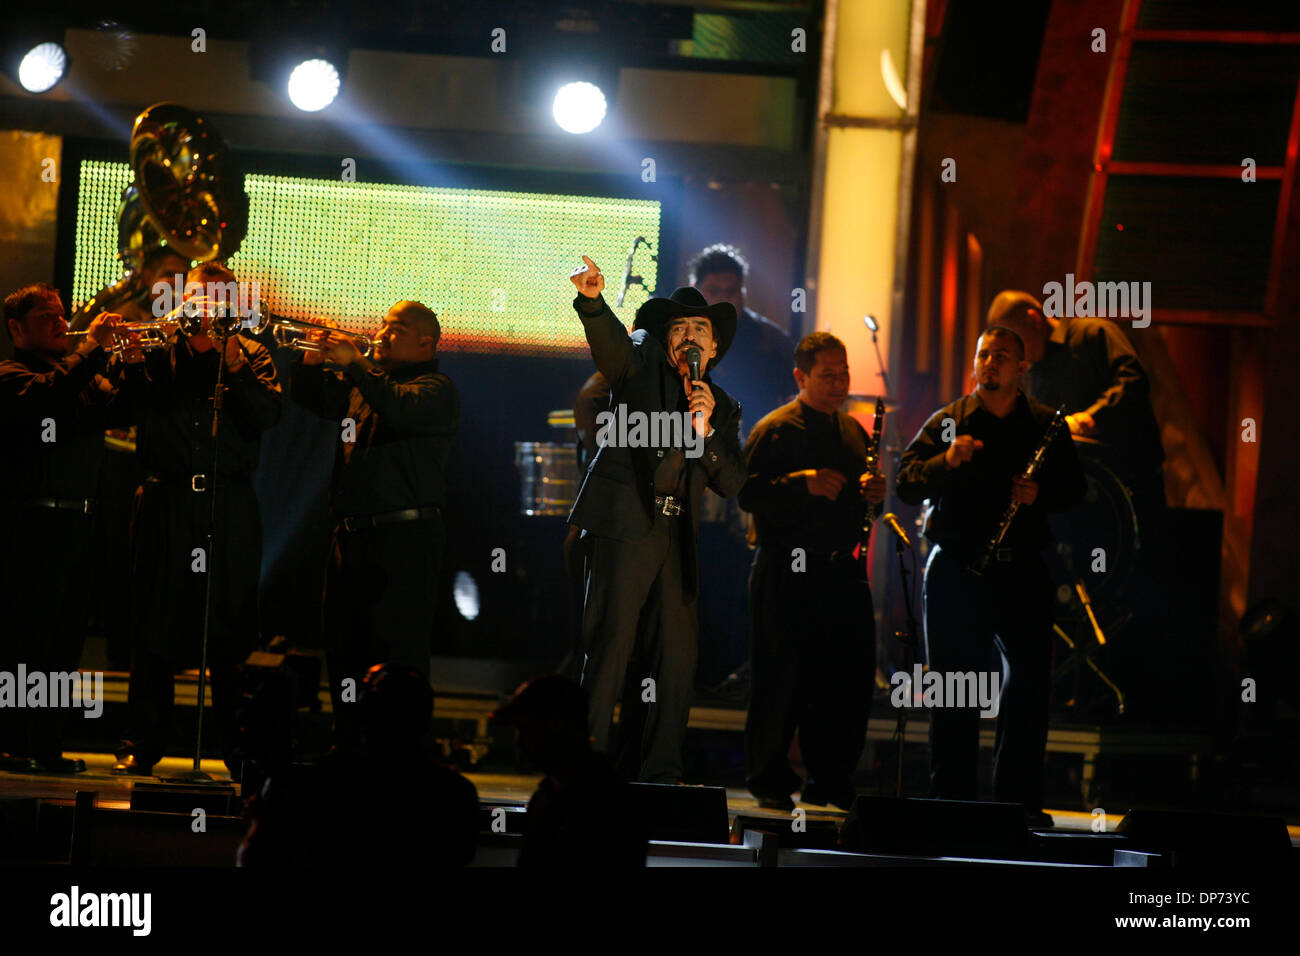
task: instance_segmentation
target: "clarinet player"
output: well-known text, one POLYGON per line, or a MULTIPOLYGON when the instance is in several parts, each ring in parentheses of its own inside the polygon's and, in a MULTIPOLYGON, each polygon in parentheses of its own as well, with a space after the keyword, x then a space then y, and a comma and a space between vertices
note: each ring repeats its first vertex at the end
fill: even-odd
POLYGON ((850 379, 845 344, 827 332, 815 332, 802 339, 792 356, 799 397, 762 418, 751 430, 745 447, 749 476, 737 500, 754 517, 759 546, 750 575, 752 692, 745 733, 746 783, 763 808, 792 810, 791 793, 801 785, 786 757, 796 729, 808 775, 802 785, 801 802, 850 809, 855 794, 852 778, 865 742, 875 665, 875 631, 872 599, 862 561, 855 555, 867 507, 884 501, 887 481, 868 470, 869 439, 863 427, 840 409, 848 396, 850 379))
MULTIPOLYGON (((999 705, 994 766, 995 800, 1024 804, 1028 825, 1052 825, 1042 808, 1050 683, 1053 585, 1040 552, 1051 542, 1046 513, 1068 510, 1084 496, 1085 481, 1068 432, 1059 430, 1034 481, 1021 476, 1055 414, 1051 408, 1026 397, 1017 384, 1028 368, 1022 340, 1008 328, 992 326, 979 337, 974 363, 975 391, 935 412, 903 453, 898 478, 898 496, 913 506, 928 498, 934 503, 924 534, 934 544, 925 571, 923 594, 926 658, 931 671, 975 673, 989 669, 994 645, 1000 653, 1005 676, 999 705), (1019 510, 983 574, 972 572, 1001 526, 1010 499, 1020 502, 1019 510)), ((979 715, 977 703, 931 710, 931 797, 977 800, 979 715)))

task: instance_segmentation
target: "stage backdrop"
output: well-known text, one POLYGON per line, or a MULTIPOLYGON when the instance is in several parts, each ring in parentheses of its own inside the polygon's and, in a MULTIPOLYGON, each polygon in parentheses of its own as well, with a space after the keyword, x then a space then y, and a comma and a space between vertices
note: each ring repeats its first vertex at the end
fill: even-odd
MULTIPOLYGON (((570 622, 561 546, 566 528, 563 517, 524 517, 514 445, 519 441, 567 441, 572 433, 548 426, 547 411, 571 407, 581 384, 594 371, 567 277, 584 252, 600 264, 608 279, 607 299, 614 306, 633 239, 644 236, 667 269, 663 274, 642 243, 630 271, 645 276, 645 286, 632 286, 618 314, 629 326, 636 308, 657 287, 671 287, 675 228, 680 182, 594 175, 536 174, 476 167, 404 169, 415 182, 340 183, 337 160, 241 153, 251 208, 248 236, 230 265, 242 280, 257 280, 275 312, 298 318, 329 316, 352 328, 373 328, 393 302, 413 297, 436 309, 443 326, 439 368, 454 380, 461 397, 461 426, 449 469, 448 542, 433 649, 440 654, 533 659, 551 668, 568 647, 570 622), (460 606, 452 597, 452 583, 462 582, 460 606), (492 560, 496 548, 504 549, 505 565, 492 560)), ((321 580, 329 541, 328 484, 338 429, 287 401, 282 422, 264 436, 261 465, 255 478, 263 519, 262 618, 264 635, 284 634, 307 646, 318 638, 321 580)), ((122 274, 115 257, 119 193, 129 182, 129 168, 103 147, 69 143, 69 168, 77 170, 62 194, 56 280, 76 305, 122 274)), ((276 356, 283 380, 293 352, 276 356)))

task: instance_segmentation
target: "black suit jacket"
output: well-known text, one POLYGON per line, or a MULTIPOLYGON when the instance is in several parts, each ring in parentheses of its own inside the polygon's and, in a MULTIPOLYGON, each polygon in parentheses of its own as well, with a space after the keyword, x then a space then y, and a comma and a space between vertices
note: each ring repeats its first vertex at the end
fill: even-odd
MULTIPOLYGON (((644 329, 629 334, 601 297, 591 300, 580 295, 573 301, 585 331, 597 367, 612 388, 611 409, 625 405, 629 413, 675 412, 683 384, 675 368, 669 365, 664 345, 644 329)), ((654 475, 662 450, 651 447, 630 448, 607 444, 600 448, 589 466, 568 521, 590 534, 634 542, 649 535, 654 522, 654 475)), ((716 402, 709 422, 715 431, 704 443, 702 456, 687 460, 688 492, 682 517, 690 520, 691 534, 685 537, 684 571, 687 594, 698 593, 698 569, 699 503, 706 486, 725 499, 735 496, 744 484, 748 468, 739 443, 740 405, 709 379, 705 376, 716 402)))

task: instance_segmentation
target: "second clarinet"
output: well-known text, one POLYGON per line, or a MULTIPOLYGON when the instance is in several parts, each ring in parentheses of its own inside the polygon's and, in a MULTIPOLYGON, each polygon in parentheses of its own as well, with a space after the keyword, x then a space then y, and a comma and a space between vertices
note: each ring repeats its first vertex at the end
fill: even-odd
MULTIPOLYGON (((1057 409, 1021 476, 1025 480, 1033 479, 1042 465, 1048 449, 1065 422, 1064 405, 1057 409)), ((971 569, 977 575, 982 574, 988 567, 1005 537, 1020 507, 1020 502, 1013 498, 1006 509, 997 531, 979 560, 971 569)))

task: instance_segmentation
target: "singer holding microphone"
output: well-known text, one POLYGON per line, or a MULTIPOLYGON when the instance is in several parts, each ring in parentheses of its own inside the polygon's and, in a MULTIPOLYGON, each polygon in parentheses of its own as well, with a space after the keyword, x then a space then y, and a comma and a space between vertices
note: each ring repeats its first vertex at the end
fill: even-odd
POLYGON ((603 300, 604 279, 594 261, 584 256, 584 264, 569 277, 579 291, 574 301, 597 367, 611 387, 610 410, 640 420, 685 419, 684 426, 667 442, 654 431, 628 431, 625 444, 609 429, 589 465, 569 520, 594 539, 588 566, 582 636, 585 653, 582 682, 589 694, 589 725, 596 749, 608 753, 614 704, 621 694, 642 611, 657 625, 647 636, 647 674, 626 676, 637 684, 647 708, 638 778, 643 782, 680 783, 684 774, 682 751, 689 716, 698 652, 698 568, 699 502, 706 486, 725 499, 737 494, 747 474, 739 442, 740 405, 711 381, 708 373, 722 358, 735 335, 736 313, 729 303, 709 306, 697 289, 679 288, 669 298, 649 298, 637 311, 631 335, 603 300))
POLYGON ((753 426, 747 439, 748 479, 737 500, 752 515, 759 544, 749 581, 752 691, 745 733, 746 783, 763 807, 793 810, 791 795, 801 785, 786 756, 796 730, 807 772, 801 795, 802 803, 850 808, 855 794, 852 778, 864 744, 875 672, 875 631, 873 603, 862 561, 855 555, 868 505, 884 501, 886 480, 868 471, 868 435, 856 420, 840 410, 849 393, 850 376, 844 343, 827 332, 815 332, 800 340, 793 357, 797 399, 767 414, 753 426))
MULTIPOLYGON (((935 503, 924 532, 934 545, 926 565, 923 594, 926 657, 930 670, 940 673, 988 671, 995 645, 1005 662, 994 763, 995 799, 1024 805, 1030 825, 1051 825, 1051 818, 1041 810, 1050 685, 1053 586, 1040 552, 1051 542, 1046 513, 1068 510, 1082 499, 1086 483, 1068 432, 1061 428, 1048 447, 1036 481, 1021 476, 1054 418, 1054 410, 1023 395, 1018 382, 1028 368, 1022 339, 1008 328, 993 325, 981 334, 974 363, 975 391, 935 412, 908 446, 901 459, 897 493, 904 502, 916 506, 928 497, 935 503), (1011 499, 1020 505, 991 560, 981 574, 974 571, 999 531, 1011 499)), ((978 799, 978 706, 931 709, 931 797, 970 800, 978 799)))

